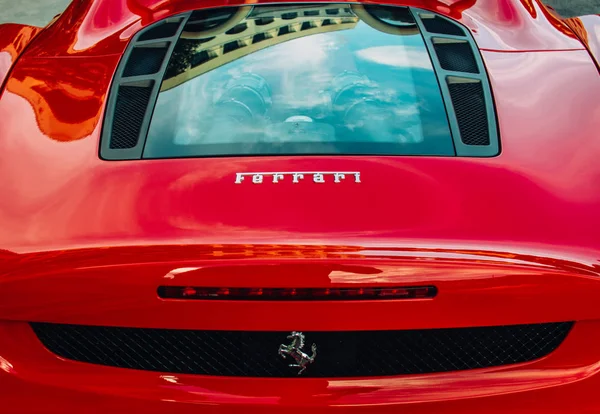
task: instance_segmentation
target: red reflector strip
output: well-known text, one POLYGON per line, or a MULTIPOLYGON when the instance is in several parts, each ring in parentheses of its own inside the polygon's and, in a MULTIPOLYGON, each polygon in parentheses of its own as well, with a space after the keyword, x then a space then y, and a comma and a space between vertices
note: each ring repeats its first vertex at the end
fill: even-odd
POLYGON ((255 300, 266 301, 270 300, 295 301, 306 301, 355 300, 386 300, 409 299, 423 299, 436 297, 437 288, 433 286, 401 287, 377 287, 343 288, 233 288, 174 286, 159 286, 158 291, 158 296, 165 299, 236 300, 255 300))

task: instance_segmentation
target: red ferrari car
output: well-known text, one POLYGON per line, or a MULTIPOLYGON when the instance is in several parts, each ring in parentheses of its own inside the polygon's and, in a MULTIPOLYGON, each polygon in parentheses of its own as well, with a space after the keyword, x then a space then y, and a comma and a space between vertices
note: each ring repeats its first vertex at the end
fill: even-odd
POLYGON ((600 263, 600 15, 565 20, 536 0, 379 0, 375 3, 208 0, 76 0, 45 28, 8 24, 0 27, 0 413, 270 413, 343 412, 419 414, 600 413, 600 263))

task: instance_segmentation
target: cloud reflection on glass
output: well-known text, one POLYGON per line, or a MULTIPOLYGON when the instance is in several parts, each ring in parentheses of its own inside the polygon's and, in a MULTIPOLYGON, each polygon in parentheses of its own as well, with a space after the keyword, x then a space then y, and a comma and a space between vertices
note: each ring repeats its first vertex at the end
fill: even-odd
MULTIPOLYGON (((249 50, 251 46, 242 29, 233 52, 215 53, 220 34, 190 48, 186 40, 180 40, 169 66, 182 65, 173 60, 183 55, 176 50, 189 47, 189 63, 183 72, 164 82, 153 116, 144 154, 147 158, 187 156, 295 154, 312 154, 453 155, 454 151, 447 118, 436 77, 421 34, 415 32, 399 35, 383 33, 354 17, 351 24, 345 23, 321 32, 313 27, 304 34, 287 41, 274 37, 261 41, 271 43, 256 50, 249 50), (203 53, 203 60, 207 56, 216 56, 194 67, 194 56, 203 53), (202 65, 212 65, 210 70, 192 74, 202 65), (227 53, 237 53, 235 60, 226 58, 227 53)), ((257 8, 240 25, 257 28, 256 19, 265 19, 265 13, 256 12, 257 8)), ((296 6, 285 5, 278 8, 289 10, 296 6)))

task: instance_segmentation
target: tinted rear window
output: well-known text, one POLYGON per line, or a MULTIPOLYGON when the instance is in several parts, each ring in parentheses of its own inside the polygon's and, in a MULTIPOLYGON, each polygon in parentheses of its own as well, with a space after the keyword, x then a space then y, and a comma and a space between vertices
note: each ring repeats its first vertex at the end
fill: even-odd
POLYGON ((169 62, 153 114, 143 156, 149 158, 215 156, 303 154, 455 155, 455 151, 439 86, 423 39, 408 9, 401 7, 369 7, 367 23, 358 17, 361 11, 349 5, 328 4, 324 5, 285 5, 203 10, 193 13, 184 28, 169 62))

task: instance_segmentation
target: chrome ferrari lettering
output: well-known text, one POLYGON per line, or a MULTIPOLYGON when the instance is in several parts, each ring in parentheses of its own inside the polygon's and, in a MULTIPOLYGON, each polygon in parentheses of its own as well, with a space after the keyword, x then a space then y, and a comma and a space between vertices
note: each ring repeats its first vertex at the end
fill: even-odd
POLYGON ((269 181, 274 184, 282 182, 290 181, 295 184, 297 184, 304 180, 305 178, 310 179, 311 175, 313 183, 321 184, 329 182, 338 184, 344 181, 348 181, 347 178, 354 177, 354 183, 361 183, 361 179, 360 172, 322 172, 254 172, 236 173, 235 184, 242 184, 246 176, 250 176, 253 184, 262 184, 269 181), (271 176, 271 180, 267 178, 271 176))
POLYGON ((311 347, 312 355, 309 355, 302 350, 305 344, 305 337, 303 333, 294 331, 289 336, 288 334, 287 339, 291 339, 292 341, 290 345, 280 344, 278 352, 284 359, 289 356, 294 359, 295 363, 289 365, 289 367, 293 367, 300 368, 298 375, 302 374, 307 368, 309 364, 313 363, 317 354, 317 346, 313 343, 311 347))

